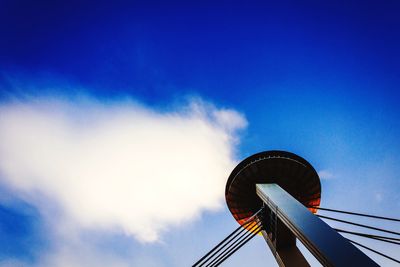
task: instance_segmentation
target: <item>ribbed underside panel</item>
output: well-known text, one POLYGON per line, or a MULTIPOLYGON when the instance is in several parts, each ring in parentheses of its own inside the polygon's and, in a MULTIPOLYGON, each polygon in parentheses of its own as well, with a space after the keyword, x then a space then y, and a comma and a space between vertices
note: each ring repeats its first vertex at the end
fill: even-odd
MULTIPOLYGON (((276 183, 284 189, 304 205, 308 207, 313 206, 319 206, 321 195, 321 187, 318 175, 312 166, 304 159, 292 153, 281 151, 268 151, 256 154, 242 161, 233 171, 228 179, 225 193, 227 205, 235 219, 242 224, 250 217, 261 208, 262 202, 256 194, 256 190, 255 185, 259 183, 276 183)), ((315 213, 316 209, 309 208, 315 213)))

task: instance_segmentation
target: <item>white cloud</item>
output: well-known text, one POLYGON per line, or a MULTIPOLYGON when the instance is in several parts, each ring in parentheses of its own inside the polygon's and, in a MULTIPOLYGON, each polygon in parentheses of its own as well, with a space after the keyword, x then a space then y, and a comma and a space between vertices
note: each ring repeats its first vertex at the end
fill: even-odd
POLYGON ((216 210, 222 207, 224 186, 228 175, 234 166, 235 131, 246 126, 246 121, 242 115, 233 110, 219 109, 196 100, 180 110, 161 112, 127 101, 103 104, 93 100, 71 101, 48 99, 37 99, 28 102, 1 104, 0 109, 0 179, 50 217, 59 216, 68 222, 84 229, 116 229, 145 242, 157 241, 161 232, 171 227, 190 222, 206 210, 216 210))
POLYGON ((73 234, 73 237, 59 236, 55 236, 52 252, 44 253, 39 259, 39 261, 31 266, 50 267, 83 267, 104 266, 123 267, 140 266, 138 265, 132 265, 129 258, 121 257, 100 248, 91 242, 85 242, 81 236, 75 236, 76 232, 73 231, 68 234, 73 234))

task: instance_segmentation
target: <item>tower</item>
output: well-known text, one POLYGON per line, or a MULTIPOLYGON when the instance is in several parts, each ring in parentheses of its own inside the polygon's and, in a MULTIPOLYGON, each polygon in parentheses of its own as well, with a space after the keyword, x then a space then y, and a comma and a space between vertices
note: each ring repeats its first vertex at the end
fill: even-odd
POLYGON ((262 227, 261 233, 276 259, 279 266, 310 266, 296 245, 296 240, 300 241, 323 266, 379 266, 314 214, 321 201, 321 187, 320 180, 316 171, 306 160, 295 154, 283 151, 266 151, 251 156, 240 162, 230 175, 227 182, 225 192, 226 201, 229 209, 236 221, 246 229, 252 231, 251 226, 248 222, 249 218, 256 216, 262 227))

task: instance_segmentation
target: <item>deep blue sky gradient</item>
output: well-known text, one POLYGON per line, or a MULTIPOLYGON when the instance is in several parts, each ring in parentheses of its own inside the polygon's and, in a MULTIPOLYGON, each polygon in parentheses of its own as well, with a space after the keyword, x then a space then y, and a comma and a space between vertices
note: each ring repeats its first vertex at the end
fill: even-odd
POLYGON ((400 42, 398 11, 399 7, 396 1, 387 1, 383 4, 376 1, 346 1, 333 3, 316 1, 309 1, 305 3, 291 3, 283 1, 279 3, 222 3, 218 4, 202 3, 158 3, 150 1, 143 3, 129 3, 118 1, 114 4, 93 2, 13 1, 2 1, 0 8, 2 42, 0 56, 2 70, 6 72, 18 71, 32 79, 53 75, 94 89, 96 93, 113 94, 123 89, 150 102, 171 97, 182 92, 198 92, 212 99, 223 99, 227 104, 242 105, 253 103, 255 93, 265 98, 273 91, 285 89, 294 92, 309 90, 324 90, 344 96, 368 95, 371 90, 394 91, 399 81, 398 73, 400 57, 398 49, 400 42))
MULTIPOLYGON (((217 105, 236 109, 246 115, 250 125, 242 134, 238 155, 239 159, 262 150, 282 149, 296 152, 311 162, 317 170, 330 170, 335 178, 323 180, 323 202, 330 206, 341 207, 345 205, 360 211, 372 210, 384 214, 395 216, 400 214, 399 181, 400 91, 400 1, 235 1, 184 1, 180 2, 134 1, 44 1, 1 0, 0 5, 0 101, 45 94, 69 96, 84 92, 100 99, 107 99, 128 96, 155 107, 165 106, 182 101, 185 97, 198 96, 217 105), (383 202, 371 201, 377 193, 384 195, 383 202), (351 187, 352 198, 345 197, 351 187)), ((38 250, 43 242, 35 225, 40 224, 40 214, 17 206, 11 206, 0 205, 0 232, 8 245, 0 244, 0 257, 13 256, 31 259, 34 254, 29 242, 37 242, 38 250)), ((221 215, 204 215, 208 220, 223 221, 232 219, 225 212, 221 215)), ((167 265, 175 265, 169 255, 162 255, 167 265)), ((201 220, 192 227, 206 228, 201 220)), ((182 233, 187 240, 192 234, 182 233)))
POLYGON ((2 242, 0 242, 0 261, 11 258, 16 258, 29 263, 34 263, 39 254, 48 248, 48 240, 45 233, 45 225, 38 210, 30 204, 13 197, 13 195, 6 191, 4 185, 0 189, 1 196, 0 199, 0 235, 2 242))

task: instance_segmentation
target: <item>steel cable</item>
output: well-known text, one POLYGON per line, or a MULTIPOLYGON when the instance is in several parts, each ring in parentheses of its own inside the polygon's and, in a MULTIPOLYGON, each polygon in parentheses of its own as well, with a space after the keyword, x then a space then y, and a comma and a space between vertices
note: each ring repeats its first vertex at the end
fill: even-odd
POLYGON ((400 222, 400 219, 380 216, 368 214, 366 214, 354 212, 340 210, 328 208, 324 208, 315 206, 311 206, 308 208, 314 208, 320 210, 346 214, 358 216, 373 218, 377 219, 388 220, 393 221, 400 222))
POLYGON ((387 255, 383 253, 368 247, 364 245, 350 239, 345 238, 348 240, 348 241, 354 244, 364 248, 365 249, 366 249, 379 255, 395 262, 400 264, 400 261, 387 255))
POLYGON ((251 227, 247 233, 244 233, 237 239, 225 249, 218 255, 208 264, 205 266, 208 267, 215 266, 215 263, 219 261, 222 258, 230 251, 234 248, 241 242, 246 239, 246 238, 252 234, 252 231, 256 230, 257 232, 257 227, 261 226, 257 223, 255 225, 251 227))
POLYGON ((361 224, 345 220, 335 218, 322 215, 315 215, 321 218, 328 219, 328 220, 332 220, 344 223, 353 225, 370 229, 374 230, 388 233, 400 236, 400 233, 398 232, 393 231, 380 228, 366 225, 361 224))
POLYGON ((393 244, 400 245, 400 242, 396 242, 399 241, 400 241, 400 239, 398 238, 393 238, 384 236, 374 235, 363 233, 351 231, 349 231, 341 229, 334 228, 332 228, 338 232, 346 234, 349 234, 359 236, 376 240, 393 244), (394 240, 396 241, 393 241, 394 240))
POLYGON ((238 246, 229 252, 221 259, 214 265, 211 267, 216 267, 220 265, 222 263, 234 253, 244 245, 257 235, 262 230, 261 228, 248 237, 247 238, 247 239, 242 241, 238 246))
POLYGON ((252 220, 251 220, 242 225, 241 225, 237 228, 230 234, 224 239, 219 243, 205 255, 195 263, 192 267, 201 266, 203 265, 212 258, 216 254, 227 245, 234 239, 244 231, 246 231, 244 227, 252 222, 252 220))
MULTIPOLYGON (((225 253, 226 249, 220 253, 219 252, 223 249, 229 244, 233 242, 236 243, 237 239, 235 242, 234 240, 240 236, 239 239, 244 235, 243 232, 245 232, 248 225, 254 222, 258 215, 263 209, 262 207, 260 210, 259 210, 253 215, 249 218, 248 218, 246 222, 239 226, 230 234, 220 242, 212 249, 195 263, 191 266, 194 267, 199 266, 197 267, 203 266, 209 261, 213 258, 221 256, 221 254, 225 253)), ((251 230, 255 227, 251 226, 251 230)), ((258 223, 258 221, 256 225, 257 227, 258 223)))

